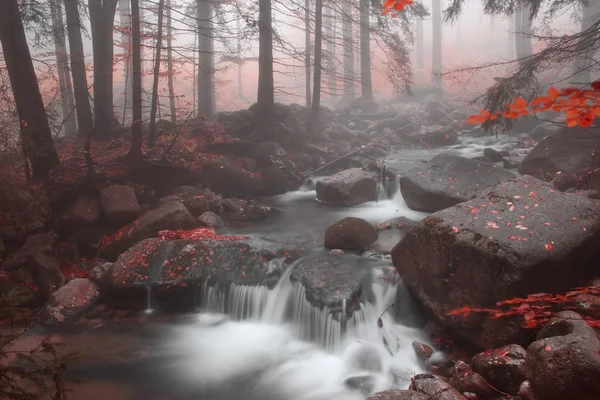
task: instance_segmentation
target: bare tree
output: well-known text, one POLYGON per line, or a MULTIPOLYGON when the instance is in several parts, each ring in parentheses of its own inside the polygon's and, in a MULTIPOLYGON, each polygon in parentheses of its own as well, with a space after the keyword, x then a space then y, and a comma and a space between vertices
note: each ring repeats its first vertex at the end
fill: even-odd
POLYGON ((119 8, 120 22, 122 31, 121 40, 121 45, 124 49, 126 53, 126 57, 124 61, 124 100, 122 116, 122 124, 124 125, 127 119, 128 104, 132 95, 132 73, 133 75, 132 61, 131 24, 131 13, 129 4, 129 0, 119 0, 119 8))
POLYGON ((311 107, 311 46, 311 14, 310 12, 311 0, 305 0, 305 15, 304 19, 305 25, 305 50, 304 54, 305 72, 305 85, 306 107, 311 107))
POLYGON ((336 14, 333 8, 333 4, 330 2, 324 6, 324 23, 323 21, 324 29, 324 37, 326 41, 326 51, 325 62, 328 79, 328 89, 332 107, 335 107, 337 100, 337 75, 335 62, 336 52, 336 14))
POLYGON ((323 0, 316 0, 315 11, 315 45, 314 68, 314 83, 312 104, 310 117, 309 120, 309 131, 312 136, 317 134, 320 113, 321 93, 322 60, 323 24, 322 18, 323 12, 323 0))
MULTIPOLYGON (((581 56, 575 58, 574 64, 572 81, 577 85, 588 85, 591 81, 591 70, 594 63, 595 57, 598 53, 598 49, 590 43, 583 40, 578 46, 578 51, 580 52, 581 56)), ((582 3, 581 25, 581 32, 585 32, 596 22, 600 20, 600 0, 588 0, 588 3, 582 3)))
POLYGON ((442 29, 441 6, 441 0, 432 0, 432 60, 431 83, 436 86, 441 86, 442 60, 442 29))
MULTIPOLYGON (((416 23, 416 41, 415 45, 416 49, 416 62, 418 68, 424 68, 424 43, 423 18, 417 18, 416 23)), ((457 24, 458 37, 460 34, 460 25, 457 24)), ((460 43, 460 36, 459 41, 460 43)))
POLYGON ((132 93, 132 137, 129 157, 132 162, 139 162, 142 158, 142 103, 141 56, 141 40, 140 11, 139 0, 131 0, 131 15, 132 37, 132 68, 133 66, 132 84, 133 88, 132 93))
POLYGON ((343 94, 344 106, 345 106, 356 96, 354 80, 355 79, 354 62, 353 28, 352 11, 352 0, 342 0, 343 48, 344 89, 343 94))
POLYGON ((172 21, 172 17, 171 0, 167 0, 166 4, 167 10, 167 62, 168 84, 168 91, 170 111, 171 122, 176 123, 177 121, 175 98, 174 84, 173 55, 172 38, 173 32, 172 21))
POLYGON ((198 87, 197 91, 198 97, 198 116, 210 117, 214 112, 214 45, 213 8, 212 0, 197 0, 198 46, 199 57, 198 60, 198 87))
POLYGON ((373 100, 373 93, 371 69, 371 48, 370 44, 371 40, 370 29, 370 0, 360 0, 359 4, 360 6, 360 49, 361 53, 360 61, 361 83, 361 98, 368 100, 373 100))
POLYGON ((148 140, 148 146, 151 147, 155 145, 156 137, 156 117, 158 105, 158 91, 161 57, 163 26, 163 22, 164 6, 165 0, 159 0, 158 11, 158 30, 156 38, 156 50, 154 64, 153 80, 151 104, 150 117, 150 126, 148 140))
POLYGON ((42 180, 48 176, 52 168, 60 162, 54 146, 46 112, 44 106, 25 33, 17 0, 2 0, 0 4, 0 40, 17 110, 19 115, 21 137, 24 153, 31 163, 32 176, 34 180, 42 180))
POLYGON ((259 0, 259 17, 258 21, 259 37, 259 69, 257 99, 257 113, 256 111, 257 126, 260 130, 260 134, 264 136, 270 128, 269 123, 269 118, 272 114, 274 106, 274 87, 273 64, 273 41, 272 18, 272 5, 271 0, 259 0))

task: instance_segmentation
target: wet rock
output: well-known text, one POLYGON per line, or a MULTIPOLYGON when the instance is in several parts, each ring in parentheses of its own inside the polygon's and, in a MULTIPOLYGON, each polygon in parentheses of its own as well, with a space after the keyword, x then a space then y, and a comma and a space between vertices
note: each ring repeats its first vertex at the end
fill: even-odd
POLYGON ((520 386, 518 394, 523 400, 542 400, 539 397, 534 394, 530 381, 524 381, 520 386))
POLYGON ((80 278, 72 280, 50 295, 51 296, 38 315, 38 320, 45 325, 53 325, 71 322, 77 319, 95 306, 99 298, 99 292, 97 287, 91 280, 80 278))
POLYGON ((496 162, 502 161, 503 157, 504 159, 504 154, 497 150, 492 148, 485 148, 483 152, 485 157, 488 161, 493 163, 496 162))
POLYGON ((64 222, 70 227, 77 228, 93 224, 95 222, 100 218, 101 214, 100 203, 97 197, 92 195, 82 195, 72 202, 63 213, 62 217, 64 222))
POLYGON ((364 395, 367 395, 373 392, 373 389, 375 385, 375 378, 371 375, 362 375, 360 376, 355 376, 347 378, 343 383, 350 389, 358 391, 364 395))
POLYGON ((506 157, 502 159, 504 169, 516 169, 518 168, 520 164, 520 160, 517 159, 513 157, 506 157))
POLYGON ((600 167, 600 130, 596 128, 576 128, 564 128, 555 134, 545 138, 530 151, 522 162, 518 170, 521 174, 527 174, 542 179, 555 175, 558 171, 574 173, 580 173, 587 170, 600 167))
POLYGON ((435 212, 474 198, 476 194, 504 180, 515 178, 515 175, 491 163, 477 161, 446 153, 442 153, 433 158, 429 164, 414 168, 400 178, 400 186, 403 197, 409 207, 414 210, 429 212, 435 212))
POLYGON ((74 234, 69 237, 69 242, 75 245, 79 254, 83 257, 95 258, 101 246, 102 240, 106 233, 102 229, 95 227, 84 227, 75 232, 74 234))
POLYGON ((349 317, 360 305, 360 298, 362 291, 360 277, 351 264, 351 256, 337 255, 339 256, 328 255, 301 260, 292 273, 289 279, 300 283, 306 288, 306 300, 317 308, 327 307, 331 312, 342 312, 344 300, 346 301, 346 312, 349 317))
POLYGON ((477 400, 480 398, 476 393, 468 392, 463 392, 462 394, 465 399, 468 400, 477 400))
POLYGON ((578 314, 571 311, 564 311, 559 313, 538 333, 537 340, 527 348, 526 372, 534 392, 544 398, 550 400, 560 400, 570 398, 581 400, 596 400, 600 391, 600 339, 592 327, 587 324, 578 314))
POLYGON ((6 271, 12 271, 20 268, 30 259, 39 253, 47 254, 51 254, 56 243, 56 239, 50 234, 35 234, 27 237, 23 245, 14 253, 0 263, 1 268, 6 271))
POLYGON ((184 205, 187 210, 194 216, 199 216, 205 212, 210 211, 218 214, 221 212, 223 199, 222 196, 214 194, 210 189, 205 189, 199 194, 193 193, 185 194, 177 194, 164 197, 159 200, 159 204, 162 204, 175 201, 179 202, 184 205))
POLYGON ((267 196, 273 196, 277 195, 284 194, 288 191, 289 187, 288 181, 286 176, 284 172, 280 169, 276 168, 268 168, 262 171, 263 185, 263 189, 260 195, 267 196))
POLYGON ((433 349, 429 346, 425 344, 416 341, 412 341, 412 346, 416 354, 421 360, 425 361, 430 358, 433 353, 433 349))
POLYGON ((312 156, 306 153, 305 153, 298 155, 298 156, 296 160, 296 165, 297 167, 301 172, 308 171, 313 167, 314 161, 312 156))
POLYGON ((473 371, 469 365, 462 361, 459 361, 455 364, 453 378, 457 383, 460 391, 473 393, 483 398, 487 398, 493 395, 495 392, 490 386, 488 382, 479 374, 473 371))
POLYGON ((361 252, 365 251, 368 247, 377 241, 378 235, 377 230, 369 223, 363 219, 352 217, 347 217, 329 226, 325 234, 325 238, 324 243, 326 248, 331 249, 353 250, 361 252))
POLYGON ((415 226, 392 250, 392 259, 404 282, 424 307, 449 329, 485 348, 493 348, 512 343, 524 343, 530 334, 521 327, 522 318, 492 319, 490 314, 475 313, 466 317, 446 315, 452 311, 462 307, 497 308, 496 302, 516 297, 524 297, 532 293, 562 293, 593 277, 596 266, 600 264, 600 209, 597 203, 582 196, 565 194, 554 190, 549 184, 535 179, 521 178, 501 183, 481 193, 474 199, 431 215, 415 226))
POLYGON ((100 196, 100 201, 104 215, 108 222, 114 225, 122 225, 130 222, 136 219, 140 213, 140 207, 136 196, 135 191, 132 187, 124 185, 116 185, 114 186, 110 186, 102 190, 100 196))
POLYGON ((561 130, 560 126, 554 123, 550 122, 546 122, 539 125, 534 128, 529 132, 528 136, 539 142, 549 136, 553 135, 561 130))
POLYGON ((18 242, 18 234, 16 229, 11 225, 5 225, 0 224, 0 241, 1 241, 7 244, 14 244, 18 242))
POLYGON ((55 258, 40 252, 34 255, 27 263, 26 268, 31 274, 35 284, 42 294, 48 294, 55 290, 65 283, 65 279, 60 270, 59 265, 55 258))
POLYGON ((431 397, 425 394, 421 393, 411 390, 388 390, 386 391, 377 393, 370 396, 365 400, 431 400, 431 397))
POLYGON ((244 172, 240 168, 233 164, 215 163, 204 166, 202 174, 203 180, 211 190, 225 197, 235 197, 244 198, 259 195, 263 189, 263 184, 261 179, 255 178, 244 172))
POLYGON ((318 181, 316 187, 317 199, 326 204, 337 206, 352 206, 364 203, 375 199, 377 187, 377 183, 373 174, 357 169, 348 169, 340 172, 331 176, 318 181))
POLYGON ((242 207, 243 201, 235 199, 229 198, 228 199, 224 199, 222 203, 224 210, 224 211, 231 212, 236 212, 240 211, 242 207))
POLYGON ((112 263, 101 260, 97 260, 94 265, 88 273, 88 278, 94 282, 98 282, 103 280, 105 275, 110 269, 112 267, 112 263))
POLYGON ((377 373, 383 371, 383 362, 377 348, 371 344, 365 343, 351 349, 352 353, 348 356, 349 368, 353 371, 367 371, 377 373))
POLYGON ((522 347, 518 345, 509 345, 496 349, 490 350, 477 354, 472 361, 474 370, 482 376, 489 383, 497 389, 510 394, 514 395, 518 394, 520 385, 526 379, 525 374, 525 364, 526 350, 522 347))
POLYGON ((557 175, 552 182, 554 187, 562 192, 566 192, 570 189, 580 189, 585 187, 586 182, 584 182, 583 177, 580 175, 572 173, 563 173, 557 175))
POLYGON ((464 397, 455 389, 449 384, 436 378, 432 375, 426 374, 419 374, 414 377, 409 389, 417 391, 437 400, 464 400, 464 397))
POLYGON ((207 211, 198 217, 197 220, 199 226, 209 227, 215 229, 221 228, 224 224, 220 217, 213 212, 207 211))
POLYGON ((253 146, 250 150, 250 156, 257 161, 258 165, 262 167, 274 167, 278 168, 283 166, 283 159, 286 158, 286 150, 275 141, 263 141, 253 146))
POLYGON ((148 290, 151 291, 152 305, 174 310, 189 310, 194 309, 202 283, 209 282, 227 287, 232 283, 239 285, 260 285, 265 279, 268 269, 267 261, 280 257, 285 253, 289 257, 297 257, 300 250, 292 250, 282 243, 268 242, 254 238, 240 239, 233 237, 223 237, 219 240, 176 240, 146 239, 138 243, 120 256, 107 273, 99 283, 103 297, 108 305, 124 308, 144 309, 147 305, 148 290))
POLYGON ((3 224, 8 224, 18 229, 27 232, 32 232, 41 229, 48 225, 52 218, 52 211, 48 201, 42 189, 32 187, 32 185, 22 186, 16 183, 0 184, 0 214, 3 224))
POLYGON ((193 195, 201 195, 205 194, 205 190, 203 189, 191 186, 184 185, 180 185, 180 186, 173 187, 170 191, 169 189, 169 195, 182 195, 186 194, 193 195))
POLYGON ((238 226, 243 226, 247 224, 261 221, 278 216, 281 212, 280 210, 274 207, 251 203, 246 203, 241 207, 239 211, 231 213, 227 213, 224 215, 224 219, 227 225, 238 226))
POLYGON ((143 215, 134 222, 118 231, 105 239, 105 243, 100 251, 100 256, 108 260, 115 260, 117 257, 135 244, 144 239, 156 236, 160 230, 186 230, 195 228, 197 224, 194 217, 190 213, 181 203, 174 201, 164 203, 143 215))
POLYGON ((242 164, 245 169, 252 172, 257 172, 258 170, 258 165, 257 161, 253 159, 248 157, 244 157, 242 160, 242 164))

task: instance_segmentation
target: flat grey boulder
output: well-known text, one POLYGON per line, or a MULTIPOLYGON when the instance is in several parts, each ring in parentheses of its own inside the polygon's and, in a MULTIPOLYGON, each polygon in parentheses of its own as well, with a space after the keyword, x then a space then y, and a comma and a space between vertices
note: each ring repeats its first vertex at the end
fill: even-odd
POLYGON ((374 177, 374 174, 360 169, 348 169, 318 181, 316 187, 317 199, 326 204, 337 206, 352 206, 375 200, 377 191, 377 183, 374 177))

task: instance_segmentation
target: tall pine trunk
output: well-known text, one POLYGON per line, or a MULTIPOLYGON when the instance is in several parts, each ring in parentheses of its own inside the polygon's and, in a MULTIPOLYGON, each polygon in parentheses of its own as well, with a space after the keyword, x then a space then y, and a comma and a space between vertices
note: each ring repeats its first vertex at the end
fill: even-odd
POLYGON ((139 0, 131 0, 132 52, 132 135, 131 146, 129 154, 131 162, 139 162, 142 158, 142 89, 141 68, 142 64, 141 59, 141 40, 140 11, 139 0))
POLYGON ((310 10, 311 0, 305 0, 305 55, 304 59, 305 63, 305 95, 306 107, 311 107, 311 38, 310 25, 311 17, 310 10))
POLYGON ((19 9, 17 0, 1 0, 0 5, 0 40, 16 106, 19 116, 22 145, 25 154, 31 164, 32 178, 37 181, 47 178, 52 168, 60 162, 55 149, 44 105, 30 53, 19 9))
POLYGON ((327 84, 332 107, 335 107, 337 95, 337 77, 335 65, 335 56, 336 36, 335 31, 336 27, 335 22, 335 14, 333 9, 330 4, 329 6, 324 6, 324 37, 326 41, 326 54, 325 61, 328 80, 328 84, 327 84))
POLYGON ((214 37, 212 5, 212 0, 197 0, 198 26, 198 51, 199 55, 198 62, 198 72, 197 91, 198 99, 197 108, 198 110, 197 115, 201 117, 209 117, 213 115, 214 111, 214 60, 213 43, 214 37))
POLYGON ((361 65, 360 69, 361 73, 361 98, 368 100, 373 100, 372 76, 371 67, 371 53, 370 42, 371 38, 370 31, 370 0, 360 0, 360 33, 361 65))
MULTIPOLYGON (((595 46, 591 46, 595 50, 584 52, 589 46, 589 42, 583 42, 579 45, 577 50, 583 54, 576 58, 574 62, 573 75, 571 79, 575 85, 588 85, 592 82, 591 75, 591 70, 593 67, 593 62, 596 58, 597 52, 595 46)), ((583 5, 581 20, 581 27, 580 31, 583 32, 591 28, 600 18, 600 0, 589 0, 589 3, 583 5)))
POLYGON ((514 13, 508 17, 508 25, 509 25, 508 29, 507 50, 507 58, 512 59, 516 58, 516 41, 515 37, 516 27, 516 18, 514 13))
MULTIPOLYGON (((424 38, 423 23, 423 19, 417 16, 416 25, 416 40, 415 44, 416 48, 416 63, 417 67, 421 69, 424 68, 424 38)), ((457 21, 457 29, 460 35, 460 26, 457 21)))
POLYGON ((342 0, 342 5, 343 55, 344 83, 343 98, 344 96, 343 106, 347 106, 355 97, 355 86, 354 51, 353 31, 352 10, 352 0, 342 0))
POLYGON ((77 136, 77 127, 72 84, 71 77, 68 68, 68 55, 66 47, 65 29, 63 19, 62 6, 60 0, 51 0, 50 6, 55 47, 57 63, 57 69, 61 99, 64 124, 64 128, 66 136, 77 136))
POLYGON ((441 77, 442 67, 442 31, 441 8, 441 0, 433 0, 432 5, 432 59, 431 82, 435 87, 441 87, 442 83, 441 77))
POLYGON ((259 0, 259 66, 257 98, 257 108, 255 125, 258 130, 260 135, 264 137, 270 133, 272 121, 270 121, 274 107, 274 92, 273 49, 272 14, 272 5, 271 0, 259 0))
POLYGON ((92 36, 93 52, 94 76, 93 91, 94 95, 95 129, 96 137, 100 139, 105 139, 109 137, 110 131, 113 126, 114 113, 113 110, 113 58, 114 54, 113 31, 113 26, 116 10, 117 0, 88 0, 92 36))
POLYGON ((173 33, 172 26, 172 19, 171 0, 167 0, 166 4, 167 10, 167 62, 168 84, 168 89, 170 112, 171 122, 176 123, 177 121, 175 99, 173 69, 173 60, 172 37, 173 33))
POLYGON ((238 19, 236 23, 236 29, 238 37, 237 42, 237 90, 239 99, 244 99, 243 91, 242 70, 242 65, 241 42, 241 37, 242 33, 241 31, 240 20, 238 19))
POLYGON ((131 31, 131 13, 129 4, 129 0, 119 0, 119 6, 120 22, 122 30, 121 39, 121 44, 125 52, 126 58, 124 61, 123 73, 124 79, 124 97, 122 117, 122 125, 126 125, 128 109, 130 108, 129 103, 131 101, 132 93, 132 75, 133 71, 132 64, 132 54, 131 31))
POLYGON ((526 57, 531 56, 533 52, 532 49, 532 37, 531 39, 532 29, 531 10, 530 6, 526 5, 522 7, 521 17, 521 21, 522 37, 521 35, 522 43, 522 48, 523 56, 526 57))
POLYGON ((314 80, 313 95, 310 118, 309 133, 314 136, 318 133, 319 118, 320 114, 321 92, 322 62, 322 40, 323 24, 322 20, 323 8, 323 0, 316 0, 315 11, 315 44, 314 67, 314 80))
POLYGON ((156 50, 154 64, 153 81, 150 116, 150 122, 148 144, 150 147, 154 146, 156 139, 156 117, 158 105, 158 93, 159 79, 161 60, 161 56, 163 25, 164 4, 166 0, 159 0, 158 11, 158 28, 156 40, 156 50))
POLYGON ((79 129, 78 133, 79 137, 89 138, 94 129, 93 117, 91 112, 84 52, 82 36, 81 35, 81 24, 78 4, 78 0, 64 0, 70 51, 71 67, 71 71, 73 82, 76 112, 79 129))

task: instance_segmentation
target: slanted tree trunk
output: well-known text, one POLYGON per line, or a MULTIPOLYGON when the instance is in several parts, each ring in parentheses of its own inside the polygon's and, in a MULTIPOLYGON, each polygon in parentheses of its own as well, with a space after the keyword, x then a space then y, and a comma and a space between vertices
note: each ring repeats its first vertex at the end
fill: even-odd
POLYGON ((132 95, 132 74, 133 70, 132 65, 131 25, 131 13, 129 5, 129 0, 119 0, 119 5, 120 23, 123 30, 121 37, 121 44, 126 54, 126 58, 124 61, 124 97, 122 117, 122 125, 126 124, 128 110, 132 95))
MULTIPOLYGON (((576 85, 589 85, 592 81, 591 76, 591 72, 596 55, 596 51, 590 51, 584 52, 586 48, 589 48, 589 41, 586 41, 578 44, 578 52, 582 53, 574 62, 572 82, 576 85)), ((588 4, 583 4, 581 23, 581 33, 591 28, 600 18, 600 0, 588 0, 588 4)), ((598 48, 595 46, 590 46, 594 49, 598 48)))
POLYGON ((167 61, 168 83, 168 90, 171 120, 175 125, 177 121, 175 99, 173 69, 173 60, 172 37, 173 33, 172 26, 172 17, 171 0, 167 0, 166 4, 167 10, 167 61))
MULTIPOLYGON (((424 38, 423 23, 423 19, 417 16, 416 25, 416 41, 415 45, 416 47, 416 63, 417 67, 421 69, 424 68, 424 38)), ((460 26, 458 22, 457 23, 458 36, 460 36, 460 26)))
POLYGON ((324 37, 326 41, 326 52, 325 61, 328 80, 328 84, 327 84, 331 101, 332 107, 335 107, 337 95, 337 76, 335 64, 336 28, 335 13, 331 5, 324 6, 324 37))
POLYGON ((159 0, 158 11, 158 28, 156 42, 156 49, 154 65, 153 79, 152 96, 151 100, 150 121, 148 144, 149 148, 155 146, 156 136, 156 118, 158 103, 158 91, 161 57, 163 26, 163 22, 164 6, 165 0, 159 0))
POLYGON ((342 2, 343 45, 344 75, 344 88, 343 95, 344 99, 343 104, 346 107, 355 96, 355 90, 354 47, 353 38, 352 5, 352 0, 341 0, 342 2))
POLYGON ((198 87, 197 89, 198 101, 197 105, 198 109, 198 116, 205 117, 213 116, 214 110, 213 106, 214 102, 214 86, 213 82, 214 76, 214 56, 213 47, 214 33, 212 17, 212 4, 211 0, 197 0, 198 26, 198 50, 199 54, 198 63, 198 87))
POLYGON ((257 111, 255 115, 256 120, 255 125, 260 135, 264 137, 270 133, 272 121, 270 121, 274 107, 274 83, 273 60, 273 43, 272 20, 272 5, 271 0, 259 0, 259 58, 258 63, 259 65, 257 99, 257 111))
POLYGON ((78 4, 78 0, 64 0, 67 25, 67 31, 69 39, 71 66, 71 71, 73 82, 76 112, 79 129, 78 133, 79 137, 89 138, 94 129, 94 126, 90 103, 83 45, 81 33, 81 24, 78 4))
POLYGON ((61 99, 64 124, 64 128, 66 136, 77 136, 77 127, 72 84, 70 74, 68 70, 68 55, 66 47, 65 30, 63 19, 62 5, 59 0, 51 0, 50 6, 55 47, 57 63, 57 69, 61 99))
POLYGON ((368 100, 373 100, 372 74, 371 69, 371 53, 370 42, 371 38, 370 31, 370 0, 360 0, 360 42, 361 56, 360 60, 361 62, 360 66, 361 76, 361 98, 368 100))
POLYGON ((434 86, 441 87, 442 83, 441 77, 442 67, 442 39, 441 0, 432 0, 432 61, 431 82, 434 86))
POLYGON ((30 53, 19 9, 17 0, 1 0, 0 5, 0 40, 16 106, 19 116, 22 145, 25 155, 31 164, 32 178, 37 181, 47 178, 52 168, 60 162, 55 149, 47 117, 30 53))
POLYGON ((323 0, 316 0, 315 11, 315 45, 314 68, 314 82, 313 95, 310 118, 309 119, 309 133, 313 136, 317 134, 320 113, 321 93, 322 60, 322 40, 323 24, 322 20, 323 8, 323 0))
POLYGON ((132 137, 129 155, 131 161, 135 163, 141 161, 142 157, 142 89, 141 68, 142 64, 141 59, 141 40, 140 11, 139 0, 131 0, 132 52, 132 137))
POLYGON ((305 95, 306 107, 311 107, 311 42, 311 38, 310 25, 311 17, 310 10, 311 0, 305 0, 305 54, 304 58, 305 64, 305 95))
POLYGON ((88 0, 91 27, 93 50, 94 76, 93 90, 94 96, 95 126, 96 137, 102 139, 108 138, 113 124, 114 113, 113 110, 113 58, 114 54, 113 33, 113 27, 116 10, 117 0, 88 0))

